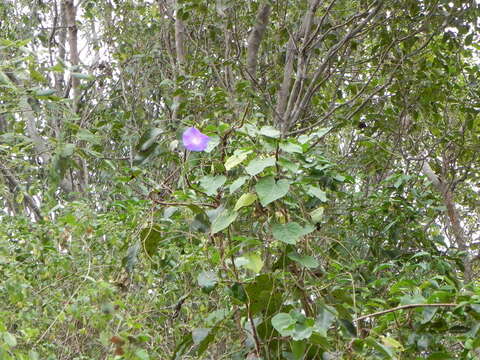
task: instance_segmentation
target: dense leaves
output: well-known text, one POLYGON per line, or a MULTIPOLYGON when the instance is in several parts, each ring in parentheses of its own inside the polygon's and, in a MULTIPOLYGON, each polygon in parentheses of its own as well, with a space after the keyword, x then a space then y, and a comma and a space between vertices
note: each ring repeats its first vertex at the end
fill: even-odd
POLYGON ((145 1, 6 1, 0 3, 0 318, 0 359, 8 359, 385 359, 477 359, 480 355, 480 313, 478 207, 480 123, 478 4, 474 1, 362 1, 340 0, 263 1, 199 0, 145 1))

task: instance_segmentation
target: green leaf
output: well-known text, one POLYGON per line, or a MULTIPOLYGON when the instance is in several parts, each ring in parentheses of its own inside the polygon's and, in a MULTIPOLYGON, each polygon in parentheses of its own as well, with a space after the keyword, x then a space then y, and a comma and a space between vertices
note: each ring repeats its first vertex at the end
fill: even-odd
POLYGON ((325 192, 319 188, 314 186, 308 186, 307 190, 307 194, 308 194, 317 198, 323 202, 325 202, 328 200, 325 192))
POLYGON ((317 317, 315 321, 315 331, 319 333, 322 337, 326 338, 328 330, 338 315, 336 310, 333 307, 326 305, 321 306, 321 307, 317 317))
POLYGON ((289 252, 291 253, 288 253, 288 257, 292 260, 297 262, 303 266, 307 268, 316 268, 320 265, 318 261, 314 258, 311 256, 307 256, 309 255, 302 256, 297 253, 293 252, 289 252))
POLYGON ((235 211, 227 209, 224 209, 213 221, 211 228, 211 233, 212 235, 221 231, 228 227, 237 217, 238 213, 235 211))
POLYGON ((135 351, 135 355, 138 359, 143 360, 149 360, 150 358, 147 351, 144 349, 139 349, 135 351))
POLYGON ((229 187, 230 194, 231 193, 232 193, 239 189, 246 181, 249 177, 245 176, 241 176, 232 183, 229 187))
POLYGON ((391 337, 381 336, 382 343, 388 347, 397 350, 403 350, 403 348, 402 344, 395 339, 391 337))
POLYGON ((313 332, 313 320, 311 319, 306 319, 308 320, 301 324, 296 323, 298 324, 295 325, 294 331, 292 335, 292 339, 296 341, 305 340, 305 339, 309 339, 313 332))
POLYGON ((329 127, 327 128, 321 128, 314 133, 313 135, 317 137, 322 137, 328 133, 332 128, 333 127, 329 127))
POLYGON ((259 180, 255 186, 255 189, 259 197, 259 199, 262 205, 265 206, 276 200, 280 199, 288 193, 290 185, 289 181, 285 179, 281 179, 276 182, 273 176, 268 176, 270 177, 265 177, 259 180))
POLYGON ((252 151, 250 150, 235 150, 234 154, 227 159, 224 165, 226 170, 228 171, 239 165, 239 164, 245 160, 252 151))
POLYGON ((305 352, 307 347, 307 343, 303 341, 294 341, 289 345, 291 345, 292 353, 294 356, 295 360, 300 360, 305 358, 305 352))
POLYGON ((58 153, 60 157, 64 158, 68 158, 72 156, 74 152, 75 148, 75 145, 70 143, 68 143, 60 146, 59 150, 58 148, 58 153))
POLYGON ((40 360, 40 356, 36 351, 32 350, 30 350, 29 353, 29 359, 32 360, 40 360))
POLYGON ((346 330, 350 335, 350 336, 355 337, 357 336, 357 330, 354 324, 350 321, 346 319, 340 319, 339 321, 342 328, 346 330))
POLYGON ((221 187, 226 181, 226 177, 222 175, 218 176, 213 176, 207 175, 209 176, 205 176, 200 179, 200 184, 202 188, 206 190, 206 194, 212 196, 217 194, 217 189, 221 187))
POLYGON ((140 165, 146 162, 150 161, 156 156, 166 152, 167 151, 165 147, 159 143, 157 142, 156 142, 146 150, 144 151, 138 151, 135 155, 133 162, 134 165, 140 165))
POLYGON ((96 145, 100 145, 102 140, 101 137, 93 133, 86 129, 80 129, 76 136, 78 140, 87 142, 96 145))
POLYGON ((208 216, 205 212, 201 212, 195 215, 194 219, 191 221, 190 226, 190 230, 194 232, 197 232, 206 233, 210 231, 211 224, 210 220, 208 216))
POLYGON ((275 239, 283 242, 289 244, 295 245, 298 240, 303 236, 313 231, 315 229, 312 227, 307 227, 303 228, 302 226, 295 222, 291 222, 286 224, 276 224, 272 226, 272 232, 275 239))
POLYGON ((322 220, 324 212, 324 208, 323 207, 319 207, 311 212, 310 211, 310 216, 312 220, 313 223, 318 223, 322 220))
POLYGON ((282 336, 289 336, 293 334, 295 327, 296 320, 291 317, 290 314, 284 313, 278 313, 273 317, 271 321, 272 325, 281 335, 282 336))
POLYGON ((221 138, 217 135, 212 135, 214 136, 210 136, 210 140, 207 145, 207 147, 205 150, 206 153, 209 153, 213 151, 220 143, 221 138))
POLYGON ((171 360, 179 360, 183 359, 186 352, 190 349, 193 344, 193 340, 192 335, 193 334, 189 333, 187 335, 183 337, 182 341, 176 346, 173 354, 171 358, 171 360))
POLYGON ((234 211, 238 211, 240 208, 248 206, 254 203, 257 199, 257 195, 252 193, 246 193, 242 195, 237 201, 234 208, 234 211))
POLYGON ((371 347, 372 348, 379 352, 383 355, 388 357, 389 358, 393 359, 395 354, 394 353, 392 349, 384 345, 379 343, 372 338, 373 337, 369 337, 365 339, 365 343, 371 347))
POLYGON ((0 84, 6 85, 11 88, 14 89, 15 89, 15 85, 14 84, 3 71, 0 71, 0 84))
POLYGON ((285 169, 293 173, 295 173, 300 169, 300 165, 296 162, 294 162, 284 158, 279 158, 278 163, 282 169, 285 169))
POLYGON ((153 127, 145 131, 140 138, 136 147, 136 150, 140 152, 144 152, 146 151, 156 143, 159 137, 163 132, 163 129, 157 127, 153 127))
POLYGON ((66 68, 62 65, 64 64, 59 63, 49 68, 49 70, 56 72, 63 73, 65 69, 66 68))
POLYGON ((423 316, 421 323, 421 324, 425 324, 431 321, 438 309, 437 307, 425 307, 423 310, 422 316, 423 316))
POLYGON ((250 310, 253 316, 254 315, 262 311, 266 311, 268 313, 272 313, 277 311, 281 305, 282 301, 281 295, 275 293, 274 284, 273 279, 267 274, 257 275, 254 281, 248 284, 244 288, 250 304, 250 310))
POLYGON ((75 78, 82 80, 87 80, 91 81, 96 79, 95 78, 93 75, 79 73, 77 72, 73 72, 72 75, 75 78))
POLYGON ((36 70, 31 67, 30 70, 30 74, 31 78, 37 82, 41 83, 45 83, 48 81, 43 74, 36 70))
POLYGON ((142 230, 140 234, 142 240, 143 246, 147 254, 151 257, 155 255, 157 251, 158 247, 160 243, 164 237, 161 229, 156 227, 150 227, 142 230))
MULTIPOLYGON (((323 348, 328 348, 329 346, 329 342, 327 338, 319 334, 314 332, 310 337, 308 342, 311 344, 317 345, 323 348)), ((327 358, 332 360, 334 359, 332 358, 327 358)))
POLYGON ((127 251, 127 255, 122 259, 122 263, 128 273, 132 272, 138 260, 138 253, 140 249, 140 244, 137 240, 134 245, 130 246, 127 251))
POLYGON ((266 168, 272 166, 274 166, 276 161, 274 157, 267 157, 269 158, 259 159, 255 159, 250 162, 245 168, 246 171, 249 175, 254 176, 260 173, 266 168))
POLYGON ((197 282, 201 288, 206 288, 204 289, 210 290, 214 288, 218 281, 218 278, 216 274, 212 271, 202 271, 197 277, 197 282))
POLYGON ((246 302, 247 300, 247 298, 245 290, 242 284, 240 283, 236 283, 230 288, 231 294, 235 299, 236 299, 242 302, 246 302))
POLYGON ((423 296, 419 294, 414 294, 416 295, 405 295, 400 298, 400 305, 417 304, 423 304, 427 301, 426 300, 423 296))
POLYGON ((258 254, 254 253, 250 253, 242 256, 247 260, 247 263, 243 266, 246 268, 253 271, 255 273, 259 273, 261 270, 264 264, 263 260, 261 258, 258 254))
POLYGON ((271 138, 279 138, 281 134, 281 132, 275 128, 271 126, 263 126, 259 131, 260 134, 271 138))
POLYGON ((195 344, 198 345, 196 352, 197 357, 202 355, 207 349, 209 344, 214 340, 218 327, 212 328, 214 329, 208 328, 197 328, 192 331, 192 338, 195 344))
POLYGON ((14 335, 8 332, 4 332, 3 337, 5 343, 10 347, 14 347, 17 345, 17 341, 14 335))
POLYGON ((280 143, 280 149, 285 152, 288 153, 303 153, 303 149, 302 146, 299 145, 291 142, 280 143))
POLYGON ((192 339, 195 345, 197 345, 199 344, 209 335, 211 328, 196 328, 192 330, 192 339))
POLYGON ((56 90, 54 89, 42 89, 40 90, 36 90, 34 93, 35 96, 49 96, 55 94, 56 90))

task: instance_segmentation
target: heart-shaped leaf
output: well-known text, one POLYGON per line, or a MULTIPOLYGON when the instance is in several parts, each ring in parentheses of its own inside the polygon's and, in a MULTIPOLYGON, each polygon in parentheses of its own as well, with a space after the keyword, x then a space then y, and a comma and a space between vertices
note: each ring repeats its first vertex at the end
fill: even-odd
POLYGON ((224 209, 213 221, 211 228, 211 234, 214 234, 219 232, 223 230, 229 226, 236 219, 238 215, 239 214, 235 211, 227 209, 224 209))
POLYGON ((203 271, 197 276, 197 280, 198 284, 201 288, 211 289, 214 288, 218 281, 218 278, 216 274, 212 271, 203 271))
POLYGON ((250 150, 236 150, 233 155, 229 157, 226 161, 224 165, 226 170, 228 171, 240 164, 240 163, 246 159, 248 155, 253 151, 250 150))
POLYGON ((207 195, 211 195, 212 196, 217 194, 217 189, 221 187, 226 181, 226 177, 222 175, 218 176, 205 176, 201 179, 200 180, 200 184, 205 191, 207 195))
POLYGON ((294 245, 301 237, 313 231, 315 229, 311 226, 303 227, 295 222, 284 224, 276 224, 272 226, 272 232, 275 239, 286 243, 294 245))
POLYGON ((289 254, 288 252, 288 257, 292 260, 297 262, 303 266, 307 268, 316 268, 319 266, 319 262, 314 258, 311 256, 306 255, 302 256, 295 252, 290 252, 289 254))
POLYGON ((296 320, 292 318, 289 314, 285 313, 279 313, 274 316, 271 321, 273 327, 283 336, 289 336, 294 332, 296 320))
POLYGON ((308 194, 317 198, 323 202, 325 202, 328 200, 325 192, 319 188, 314 186, 309 186, 307 192, 308 194))
POLYGON ((260 173, 266 168, 272 166, 274 166, 276 161, 274 157, 267 157, 269 158, 259 159, 253 159, 245 168, 246 171, 249 175, 254 176, 260 173))
POLYGON ((283 179, 276 181, 273 176, 269 176, 259 180, 255 186, 255 189, 258 195, 261 205, 265 206, 276 200, 280 199, 288 193, 290 184, 289 180, 283 179))
POLYGON ((257 195, 252 193, 245 193, 247 194, 243 194, 237 201, 234 208, 235 211, 238 211, 240 208, 248 206, 255 202, 256 198, 257 200, 257 195))

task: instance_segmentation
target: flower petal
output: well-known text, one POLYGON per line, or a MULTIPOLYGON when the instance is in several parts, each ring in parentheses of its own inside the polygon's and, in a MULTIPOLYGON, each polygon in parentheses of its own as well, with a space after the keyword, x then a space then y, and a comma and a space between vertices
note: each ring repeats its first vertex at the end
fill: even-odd
POLYGON ((185 148, 191 151, 203 151, 207 148, 210 138, 206 135, 202 133, 197 129, 192 126, 184 131, 182 138, 185 148))

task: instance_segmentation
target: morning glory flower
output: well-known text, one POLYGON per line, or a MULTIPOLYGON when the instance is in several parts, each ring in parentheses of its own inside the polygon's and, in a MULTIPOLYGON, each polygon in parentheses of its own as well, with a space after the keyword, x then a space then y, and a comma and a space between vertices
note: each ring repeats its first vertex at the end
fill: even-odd
POLYGON ((192 151, 205 151, 210 140, 208 136, 202 133, 198 129, 191 127, 184 131, 182 138, 183 139, 183 143, 186 149, 192 151))

